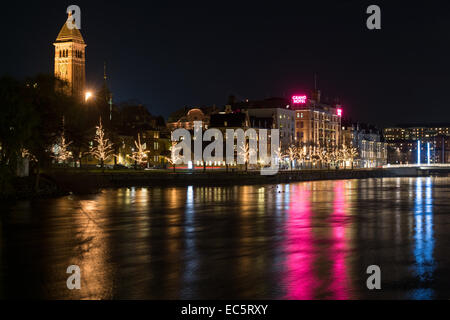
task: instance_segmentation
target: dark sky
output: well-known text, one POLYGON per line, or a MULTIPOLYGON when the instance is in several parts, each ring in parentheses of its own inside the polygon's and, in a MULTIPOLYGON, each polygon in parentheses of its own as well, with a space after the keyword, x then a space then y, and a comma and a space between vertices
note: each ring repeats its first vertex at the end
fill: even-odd
POLYGON ((338 97, 344 102, 345 115, 357 120, 386 125, 401 122, 450 122, 448 99, 450 88, 450 25, 448 1, 298 1, 293 2, 273 1, 210 1, 206 2, 184 1, 71 1, 19 1, 3 3, 1 8, 2 46, 2 58, 0 62, 0 74, 8 74, 18 77, 53 72, 53 42, 66 19, 65 9, 71 4, 80 5, 82 12, 82 33, 87 43, 87 79, 89 88, 100 88, 103 74, 103 60, 107 62, 110 84, 116 102, 135 99, 145 104, 153 114, 167 115, 183 106, 224 105, 230 93, 242 99, 261 99, 273 96, 288 96, 297 92, 306 92, 314 87, 314 73, 318 74, 320 88, 323 96, 331 98, 338 97), (366 7, 371 4, 379 4, 382 11, 382 31, 369 31, 366 27, 366 7))

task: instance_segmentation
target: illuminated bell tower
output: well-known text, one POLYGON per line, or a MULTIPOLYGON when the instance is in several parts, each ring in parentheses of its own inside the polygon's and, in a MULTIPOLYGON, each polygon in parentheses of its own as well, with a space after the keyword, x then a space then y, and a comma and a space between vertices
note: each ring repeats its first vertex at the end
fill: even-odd
POLYGON ((79 29, 76 28, 70 29, 67 22, 73 19, 70 13, 69 14, 68 19, 59 33, 55 43, 55 66, 54 73, 56 77, 67 82, 68 83, 67 94, 74 96, 82 96, 85 88, 85 51, 86 45, 79 29))

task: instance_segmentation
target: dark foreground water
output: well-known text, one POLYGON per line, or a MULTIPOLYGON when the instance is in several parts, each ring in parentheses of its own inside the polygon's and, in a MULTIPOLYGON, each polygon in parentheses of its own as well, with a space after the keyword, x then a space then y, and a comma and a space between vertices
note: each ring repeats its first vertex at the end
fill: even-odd
POLYGON ((450 178, 391 178, 380 179, 294 183, 289 185, 181 188, 140 188, 105 190, 100 194, 87 196, 71 196, 54 199, 27 201, 0 206, 0 298, 112 299, 362 299, 450 299, 450 178), (374 292, 366 288, 366 268, 371 265, 379 265, 382 273, 382 290, 374 292), (66 288, 66 268, 77 264, 81 269, 81 291, 71 291, 66 288))

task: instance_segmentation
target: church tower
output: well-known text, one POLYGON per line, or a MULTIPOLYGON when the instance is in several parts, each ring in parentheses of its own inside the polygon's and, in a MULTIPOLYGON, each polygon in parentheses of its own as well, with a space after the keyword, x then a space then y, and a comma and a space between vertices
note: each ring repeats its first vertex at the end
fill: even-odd
POLYGON ((86 45, 79 29, 75 28, 69 29, 67 22, 73 19, 70 13, 68 19, 59 33, 55 43, 55 66, 54 73, 56 77, 67 82, 68 83, 67 94, 74 96, 82 96, 85 89, 85 51, 86 45))

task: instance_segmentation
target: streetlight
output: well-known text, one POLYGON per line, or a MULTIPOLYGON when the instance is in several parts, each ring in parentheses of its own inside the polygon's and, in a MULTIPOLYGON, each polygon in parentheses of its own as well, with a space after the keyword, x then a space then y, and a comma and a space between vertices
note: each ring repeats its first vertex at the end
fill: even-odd
POLYGON ((91 99, 93 95, 91 91, 87 91, 85 94, 85 102, 86 102, 91 99))

